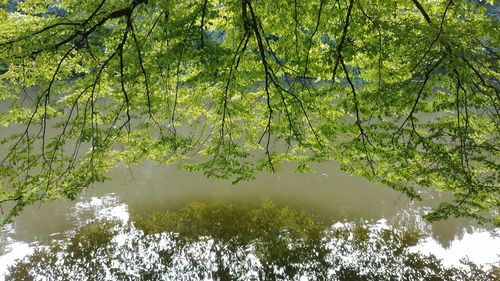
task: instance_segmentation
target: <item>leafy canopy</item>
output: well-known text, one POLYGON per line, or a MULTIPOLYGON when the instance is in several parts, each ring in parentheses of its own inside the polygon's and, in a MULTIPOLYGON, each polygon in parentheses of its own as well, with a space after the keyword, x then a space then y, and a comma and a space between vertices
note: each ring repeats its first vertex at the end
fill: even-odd
POLYGON ((385 184, 414 198, 421 198, 429 188, 451 194, 450 202, 444 202, 426 216, 431 220, 442 219, 451 215, 470 217, 499 224, 499 124, 498 21, 486 14, 486 7, 494 9, 493 2, 478 4, 469 1, 405 0, 347 0, 327 1, 243 0, 239 1, 215 0, 183 1, 153 0, 28 0, 21 2, 3 0, 0 12, 0 62, 3 68, 0 83, 1 104, 0 125, 20 131, 3 141, 0 169, 0 203, 8 207, 7 221, 26 205, 62 197, 74 198, 86 186, 105 179, 107 171, 121 162, 131 166, 146 158, 165 164, 181 160, 185 169, 202 171, 208 176, 238 181, 251 179, 258 170, 274 171, 285 162, 296 163, 298 170, 307 172, 309 163, 336 159, 345 170, 385 184))

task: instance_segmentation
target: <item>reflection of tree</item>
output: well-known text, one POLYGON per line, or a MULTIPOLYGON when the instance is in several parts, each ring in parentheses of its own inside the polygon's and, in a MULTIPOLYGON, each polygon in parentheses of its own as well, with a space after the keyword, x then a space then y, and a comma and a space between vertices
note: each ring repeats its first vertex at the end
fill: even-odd
POLYGON ((146 217, 136 218, 133 224, 123 226, 107 222, 91 224, 81 228, 65 243, 38 250, 32 255, 10 268, 9 279, 20 280, 30 277, 38 278, 42 276, 52 279, 123 280, 193 280, 207 279, 224 280, 296 280, 301 277, 310 280, 458 280, 484 280, 498 278, 498 272, 487 272, 471 263, 466 263, 464 268, 446 268, 434 257, 411 252, 409 248, 418 242, 420 233, 410 230, 398 231, 359 225, 348 225, 328 228, 306 213, 286 208, 278 208, 270 202, 263 202, 258 210, 232 205, 194 203, 177 212, 165 212, 146 217))

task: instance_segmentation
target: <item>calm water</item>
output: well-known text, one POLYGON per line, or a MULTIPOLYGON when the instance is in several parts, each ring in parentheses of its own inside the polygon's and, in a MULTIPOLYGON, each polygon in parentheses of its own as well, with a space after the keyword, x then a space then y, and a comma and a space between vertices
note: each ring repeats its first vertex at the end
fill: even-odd
POLYGON ((326 163, 316 166, 314 173, 302 174, 287 168, 275 174, 259 174, 254 181, 233 185, 225 181, 205 178, 202 174, 182 171, 175 166, 160 166, 147 162, 141 166, 129 169, 123 167, 114 169, 110 175, 112 180, 91 187, 73 202, 63 199, 47 204, 27 208, 13 223, 2 230, 0 237, 0 274, 5 274, 6 268, 15 259, 30 253, 34 246, 46 244, 51 241, 64 238, 64 234, 75 229, 95 217, 126 220, 131 216, 166 210, 178 210, 193 201, 230 203, 252 207, 259 205, 262 199, 270 199, 280 207, 289 206, 296 209, 308 211, 327 224, 333 225, 338 222, 360 222, 386 224, 398 228, 415 228, 424 232, 427 236, 414 248, 425 253, 433 253, 447 265, 456 264, 460 258, 466 257, 480 265, 500 261, 500 231, 477 226, 466 220, 451 219, 429 225, 422 221, 420 215, 425 209, 439 201, 438 197, 424 202, 412 202, 403 196, 387 187, 369 182, 365 179, 348 175, 342 172, 335 163, 326 163))

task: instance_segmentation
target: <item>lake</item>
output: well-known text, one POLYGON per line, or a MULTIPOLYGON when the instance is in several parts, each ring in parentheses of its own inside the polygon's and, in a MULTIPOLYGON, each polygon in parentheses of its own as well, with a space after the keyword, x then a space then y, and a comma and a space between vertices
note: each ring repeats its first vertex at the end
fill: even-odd
POLYGON ((464 258, 481 265, 498 264, 500 252, 500 230, 479 226, 465 219, 451 219, 431 224, 424 222, 420 215, 440 200, 438 196, 419 202, 414 202, 388 187, 373 183, 361 178, 343 173, 334 162, 316 165, 312 173, 297 173, 287 167, 276 173, 259 173, 255 180, 234 185, 226 181, 207 178, 200 173, 183 171, 174 166, 159 166, 147 161, 139 166, 131 169, 123 167, 115 168, 110 174, 111 180, 89 188, 74 201, 62 199, 47 204, 32 206, 23 211, 13 224, 6 226, 2 231, 0 237, 0 272, 3 277, 9 265, 13 264, 14 260, 33 252, 34 248, 49 244, 53 241, 64 240, 78 228, 98 219, 109 219, 127 222, 131 217, 146 216, 153 213, 179 210, 194 201, 258 208, 263 200, 271 200, 279 208, 288 207, 294 210, 304 210, 326 225, 346 224, 353 223, 362 225, 379 226, 397 229, 416 229, 424 235, 412 249, 424 253, 432 253, 447 266, 458 265, 460 259, 464 258))

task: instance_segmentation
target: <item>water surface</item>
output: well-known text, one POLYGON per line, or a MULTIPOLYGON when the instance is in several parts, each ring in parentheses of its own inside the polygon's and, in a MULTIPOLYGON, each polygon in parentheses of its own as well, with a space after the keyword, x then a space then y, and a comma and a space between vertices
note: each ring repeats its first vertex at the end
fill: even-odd
POLYGON ((500 246, 499 231, 479 226, 465 219, 452 219, 432 224, 425 223, 420 216, 430 206, 436 203, 439 198, 430 198, 422 202, 414 202, 385 186, 373 183, 361 178, 343 173, 334 162, 317 165, 313 173, 297 173, 286 167, 276 174, 266 173, 258 174, 256 180, 233 185, 226 181, 206 178, 202 173, 181 171, 175 166, 159 166, 147 161, 143 165, 130 169, 121 166, 110 173, 111 180, 89 188, 74 202, 62 199, 46 204, 30 206, 10 225, 3 229, 0 238, 0 272, 5 272, 7 264, 31 251, 33 246, 46 244, 53 240, 63 239, 68 231, 73 231, 95 217, 126 220, 131 216, 144 215, 165 210, 178 210, 193 201, 204 202, 215 202, 253 207, 258 206, 264 198, 271 200, 281 207, 288 206, 295 209, 308 211, 324 223, 332 225, 338 222, 349 223, 380 223, 403 229, 413 228, 423 231, 426 235, 416 247, 420 252, 433 253, 447 265, 457 264, 459 259, 467 257, 472 261, 481 264, 487 264, 500 260, 500 246))

